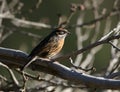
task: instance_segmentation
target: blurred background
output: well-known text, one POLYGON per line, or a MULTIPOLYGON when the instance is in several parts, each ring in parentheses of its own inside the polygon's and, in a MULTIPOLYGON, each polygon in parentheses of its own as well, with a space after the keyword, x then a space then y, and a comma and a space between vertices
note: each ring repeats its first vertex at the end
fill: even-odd
MULTIPOLYGON (((65 44, 61 52, 56 57, 65 55, 74 51, 79 50, 95 42, 115 28, 120 20, 120 1, 118 0, 0 0, 0 46, 2 47, 14 49, 23 51, 29 54, 32 49, 47 35, 58 25, 59 19, 58 14, 60 14, 63 22, 64 21, 65 21, 71 13, 71 9, 78 8, 74 11, 74 15, 71 17, 70 22, 67 29, 71 32, 71 35, 66 38, 65 44)), ((80 66, 84 68, 89 68, 93 66, 96 68, 96 72, 88 72, 88 74, 103 76, 107 74, 108 72, 107 70, 111 61, 116 57, 118 57, 116 61, 119 61, 119 55, 117 56, 118 51, 112 48, 112 46, 108 44, 104 44, 94 48, 72 58, 74 62, 75 65, 80 66)), ((54 92, 89 92, 90 90, 91 89, 80 90, 82 89, 76 88, 68 88, 60 86, 57 86, 56 91, 54 92)), ((69 67, 70 67, 70 63, 69 60, 64 60, 64 62, 60 62, 63 64, 69 67)), ((120 45, 119 40, 115 42, 113 41, 114 44, 118 46, 120 45)), ((100 90, 97 92, 107 92, 107 90, 100 90)), ((2 69, 3 71, 0 71, 2 75, 3 73, 4 69, 2 69)), ((48 77, 45 77, 49 79, 48 75, 45 75, 48 77)), ((114 91, 108 91, 110 92, 114 92, 114 91)), ((116 91, 115 92, 119 92, 120 91, 116 91)))

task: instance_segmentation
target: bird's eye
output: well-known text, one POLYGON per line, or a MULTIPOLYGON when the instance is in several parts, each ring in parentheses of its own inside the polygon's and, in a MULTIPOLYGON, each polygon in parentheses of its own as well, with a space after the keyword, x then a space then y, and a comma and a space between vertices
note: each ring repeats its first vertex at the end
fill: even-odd
POLYGON ((66 34, 64 33, 66 32, 62 31, 57 33, 60 35, 66 34))

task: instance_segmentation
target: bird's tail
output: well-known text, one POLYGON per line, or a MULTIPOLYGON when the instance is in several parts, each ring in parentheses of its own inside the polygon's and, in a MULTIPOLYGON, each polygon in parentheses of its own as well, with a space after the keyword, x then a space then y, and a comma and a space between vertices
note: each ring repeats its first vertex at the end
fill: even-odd
POLYGON ((33 56, 35 57, 28 56, 27 59, 28 57, 28 62, 22 67, 21 71, 25 71, 23 70, 28 67, 37 57, 33 56))

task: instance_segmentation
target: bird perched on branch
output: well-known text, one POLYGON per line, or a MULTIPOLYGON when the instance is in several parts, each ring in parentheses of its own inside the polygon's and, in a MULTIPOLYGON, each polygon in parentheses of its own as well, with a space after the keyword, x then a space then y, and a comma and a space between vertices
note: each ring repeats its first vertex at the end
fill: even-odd
POLYGON ((37 56, 42 57, 40 58, 45 58, 49 59, 54 56, 60 52, 64 44, 64 41, 67 35, 67 34, 71 33, 69 32, 65 29, 60 27, 60 28, 53 29, 55 30, 53 31, 45 38, 32 50, 28 57, 28 61, 30 62, 27 62, 27 65, 26 63, 22 70, 24 70, 24 68, 28 67, 34 60, 33 59, 37 56))

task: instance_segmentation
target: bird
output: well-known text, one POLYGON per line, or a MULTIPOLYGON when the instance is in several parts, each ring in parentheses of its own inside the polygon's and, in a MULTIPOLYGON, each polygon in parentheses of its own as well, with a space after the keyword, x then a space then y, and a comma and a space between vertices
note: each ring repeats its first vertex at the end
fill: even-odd
POLYGON ((27 59, 28 57, 28 62, 23 66, 22 70, 24 70, 24 68, 28 67, 34 60, 36 56, 40 57, 41 58, 45 58, 50 59, 54 56, 60 52, 63 47, 65 40, 66 36, 71 33, 66 29, 64 28, 58 28, 60 27, 56 28, 47 36, 34 48, 28 56, 27 59))

